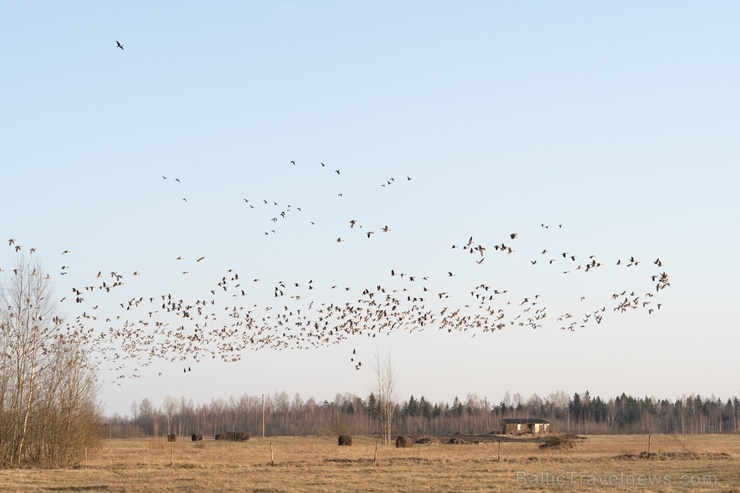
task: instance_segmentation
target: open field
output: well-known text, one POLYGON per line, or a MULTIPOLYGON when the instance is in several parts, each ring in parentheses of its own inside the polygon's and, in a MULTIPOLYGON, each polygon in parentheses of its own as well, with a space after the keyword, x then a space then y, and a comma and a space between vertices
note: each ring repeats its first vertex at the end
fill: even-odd
POLYGON ((317 437, 286 437, 256 438, 240 443, 209 440, 196 443, 182 437, 172 444, 165 439, 109 440, 98 450, 90 451, 86 464, 75 470, 38 469, 0 470, 0 491, 25 492, 51 491, 152 492, 238 491, 243 492, 332 492, 340 491, 397 492, 580 491, 740 492, 740 435, 651 436, 651 452, 658 454, 650 459, 639 458, 639 454, 647 450, 648 437, 644 435, 589 436, 573 449, 543 450, 530 440, 498 443, 416 445, 408 450, 383 445, 376 448, 375 438, 353 437, 352 447, 338 447, 335 438, 317 437))

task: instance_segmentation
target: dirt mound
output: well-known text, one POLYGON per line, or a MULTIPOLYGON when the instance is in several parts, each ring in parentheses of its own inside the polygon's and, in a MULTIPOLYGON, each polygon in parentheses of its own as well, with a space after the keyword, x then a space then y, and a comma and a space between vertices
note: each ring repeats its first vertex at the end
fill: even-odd
POLYGON ((638 455, 636 454, 631 454, 627 453, 629 454, 623 454, 616 456, 616 459, 625 460, 634 460, 638 459, 638 455))
POLYGON ((725 452, 717 453, 713 452, 697 454, 689 452, 667 452, 649 453, 644 451, 637 454, 623 454, 615 457, 618 459, 625 460, 637 460, 641 459, 656 460, 695 460, 699 459, 720 460, 725 460, 732 459, 731 455, 725 452))
MULTIPOLYGON (((723 452, 719 453, 715 452, 702 453, 682 452, 659 452, 656 457, 661 460, 681 460, 704 459, 716 460, 719 459, 733 459, 730 454, 723 452)), ((640 454, 641 458, 645 452, 640 454)), ((650 455, 656 455, 655 453, 650 455)))
POLYGON ((459 438, 450 438, 447 442, 447 444, 470 444, 471 442, 467 440, 459 438))
POLYGON ((562 434, 564 435, 559 435, 565 438, 573 440, 586 440, 587 438, 586 436, 582 436, 573 434, 562 434))
POLYGON ((441 444, 440 439, 439 441, 436 437, 430 436, 425 436, 427 437, 422 437, 416 440, 414 444, 425 445, 437 445, 441 444))
POLYGON ((545 449, 572 449, 576 447, 576 440, 569 435, 552 435, 543 439, 538 448, 545 449))

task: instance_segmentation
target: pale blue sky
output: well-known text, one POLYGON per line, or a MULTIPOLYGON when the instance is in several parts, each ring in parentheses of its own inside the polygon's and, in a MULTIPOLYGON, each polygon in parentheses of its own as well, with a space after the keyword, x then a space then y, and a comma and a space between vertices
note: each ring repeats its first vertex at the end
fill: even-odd
MULTIPOLYGON (((317 284, 310 297, 317 304, 355 302, 365 287, 401 285, 389 270, 429 277, 429 293, 450 292, 450 299, 427 299, 428 310, 462 308, 471 302, 470 291, 482 282, 510 292, 501 309, 539 293, 549 314, 537 331, 515 325, 496 333, 439 333, 436 328, 372 338, 357 336, 336 346, 305 351, 246 351, 240 363, 154 361, 138 378, 117 380, 108 363, 101 365, 102 397, 107 413, 126 413, 132 400, 187 396, 197 401, 282 391, 323 400, 345 392, 366 396, 373 387, 371 364, 376 351, 393 356, 400 397, 421 396, 436 402, 472 393, 499 402, 506 390, 523 395, 589 391, 607 398, 622 392, 673 398, 685 393, 737 395, 738 246, 740 82, 740 5, 733 2, 272 2, 60 2, 5 3, 0 6, 0 136, 2 232, 36 254, 55 279, 60 296, 94 282, 97 271, 126 273, 125 286, 109 296, 91 295, 85 304, 61 304, 69 320, 97 304, 95 331, 108 330, 103 318, 119 316, 136 324, 147 312, 122 313, 119 302, 168 292, 188 300, 203 299, 229 269, 262 281, 248 286, 248 306, 288 305, 272 297, 277 280, 317 284), (670 273, 671 286, 659 293, 661 310, 614 312, 610 294, 627 289, 645 295, 656 270, 670 273), (602 323, 566 333, 556 318, 565 313, 582 314, 607 305, 602 323), (548 265, 562 250, 605 262, 597 272, 564 274, 566 259, 548 265), (487 248, 484 263, 451 247, 472 237, 487 248), (492 247, 503 240, 517 249, 511 256, 497 254, 492 247), (631 271, 614 264, 631 256, 643 262, 631 271), (349 360, 356 348, 366 368, 356 372, 349 360), (68 276, 58 276, 61 265, 70 265, 68 276), (291 204, 287 217, 270 221, 291 204), (339 294, 329 286, 353 287, 339 294)), ((14 261, 12 248, 0 248, 0 265, 6 270, 14 261)))

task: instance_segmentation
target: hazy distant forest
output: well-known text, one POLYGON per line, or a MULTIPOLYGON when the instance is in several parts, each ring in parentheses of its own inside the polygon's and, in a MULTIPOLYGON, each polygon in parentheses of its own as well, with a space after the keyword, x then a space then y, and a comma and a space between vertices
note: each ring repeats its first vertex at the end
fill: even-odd
MULTIPOLYGON (((431 403, 422 396, 394 404, 393 433, 415 435, 483 434, 499 432, 502 418, 520 417, 541 418, 550 421, 553 433, 610 434, 649 433, 686 434, 737 433, 740 429, 740 400, 736 397, 726 400, 696 396, 681 397, 673 401, 623 395, 606 400, 586 393, 569 396, 561 391, 544 398, 534 395, 525 400, 519 393, 512 396, 507 393, 503 401, 495 405, 475 395, 468 395, 465 400, 455 399, 450 403, 431 403)), ((172 434, 184 436, 199 432, 206 436, 227 431, 245 431, 261 437, 263 401, 261 396, 244 395, 238 398, 213 400, 207 404, 196 404, 184 397, 177 399, 167 396, 158 409, 148 398, 131 404, 131 415, 123 417, 115 415, 106 419, 106 436, 112 438, 131 438, 172 434)), ((326 434, 349 434, 376 435, 380 433, 381 411, 375 395, 371 394, 365 399, 349 394, 337 395, 333 401, 304 400, 297 394, 291 399, 285 392, 264 396, 265 436, 292 436, 326 434)))

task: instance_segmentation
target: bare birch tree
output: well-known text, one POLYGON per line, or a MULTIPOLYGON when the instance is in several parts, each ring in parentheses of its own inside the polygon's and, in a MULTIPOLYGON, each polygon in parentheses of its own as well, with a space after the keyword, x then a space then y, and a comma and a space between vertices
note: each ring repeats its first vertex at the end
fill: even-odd
POLYGON ((168 435, 173 433, 173 428, 172 424, 173 418, 177 409, 177 403, 175 399, 170 395, 166 395, 163 401, 162 407, 162 411, 166 418, 166 422, 167 430, 166 434, 168 435))
POLYGON ((380 422, 382 443, 386 446, 392 442, 393 418, 396 401, 395 388, 395 373, 394 375, 390 354, 384 362, 379 352, 375 355, 375 363, 374 367, 377 379, 377 390, 380 422))
POLYGON ((83 452, 77 446, 93 446, 93 435, 87 432, 100 422, 100 413, 95 402, 97 386, 83 350, 83 341, 80 334, 63 330, 63 320, 56 312, 56 304, 50 278, 44 274, 39 263, 18 256, 15 266, 4 278, 0 278, 0 387, 0 459, 5 466, 16 466, 26 463, 40 463, 58 465, 70 465, 81 459, 83 452), (80 436, 84 443, 77 443, 80 436))

